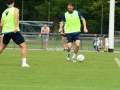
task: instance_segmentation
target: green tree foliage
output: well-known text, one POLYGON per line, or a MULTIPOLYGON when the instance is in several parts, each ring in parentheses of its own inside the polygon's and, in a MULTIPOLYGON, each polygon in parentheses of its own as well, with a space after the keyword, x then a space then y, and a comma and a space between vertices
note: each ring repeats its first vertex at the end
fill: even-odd
MULTIPOLYGON (((75 6, 74 5, 74 9, 75 9, 81 12, 81 13, 86 20, 87 22, 87 26, 90 34, 91 33, 96 33, 100 34, 101 32, 101 25, 102 7, 103 4, 103 28, 102 26, 103 33, 107 34, 108 33, 109 23, 109 2, 108 4, 107 0, 23 0, 23 2, 20 0, 15 0, 15 7, 18 7, 20 10, 20 21, 22 18, 22 13, 23 15, 23 20, 34 21, 52 21, 53 23, 53 29, 52 27, 53 32, 56 32, 59 28, 59 23, 61 20, 62 16, 67 10, 67 3, 69 2, 73 2, 75 6), (22 5, 23 7, 23 14, 22 11, 22 5)), ((119 2, 115 4, 115 30, 120 30, 120 22, 119 24, 120 18, 120 0, 115 0, 119 2)), ((0 13, 2 16, 2 12, 7 8, 4 0, 1 0, 0 3, 1 4, 0 13)))
POLYGON ((7 8, 6 3, 4 0, 0 0, 0 18, 2 16, 2 12, 7 8))
MULTIPOLYGON (((88 25, 88 28, 89 26, 90 30, 94 30, 91 32, 98 33, 100 34, 101 33, 101 29, 102 28, 102 32, 105 34, 108 34, 109 26, 109 10, 110 4, 106 1, 108 0, 95 0, 91 7, 90 8, 89 13, 91 13, 90 16, 91 17, 93 18, 89 18, 88 23, 87 21, 88 25), (102 11, 102 4, 103 6, 103 27, 102 27, 101 27, 101 23, 102 11)), ((119 22, 120 18, 120 12, 119 14, 120 10, 120 6, 119 8, 120 3, 119 0, 118 1, 115 5, 115 31, 118 30, 120 31, 120 26, 119 28, 120 24, 119 22)))
MULTIPOLYGON (((67 3, 69 2, 73 2, 75 5, 75 9, 81 10, 82 12, 86 14, 87 13, 87 9, 89 9, 89 5, 91 4, 87 5, 84 6, 84 3, 87 3, 85 1, 89 2, 87 1, 89 0, 73 0, 75 1, 71 0, 49 0, 51 1, 45 0, 43 4, 35 7, 36 9, 39 13, 40 16, 41 14, 42 19, 45 20, 48 18, 49 13, 48 9, 49 11, 49 7, 50 9, 50 20, 53 21, 53 27, 54 33, 56 29, 58 32, 59 24, 59 23, 61 20, 62 15, 67 11, 67 3), (50 7, 49 6, 50 4, 50 7)), ((92 2, 91 3, 92 5, 92 2)))

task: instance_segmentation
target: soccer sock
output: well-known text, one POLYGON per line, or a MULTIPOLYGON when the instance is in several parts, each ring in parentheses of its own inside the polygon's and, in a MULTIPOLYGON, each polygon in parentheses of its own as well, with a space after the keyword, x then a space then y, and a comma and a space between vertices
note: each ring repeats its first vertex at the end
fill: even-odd
POLYGON ((67 53, 70 54, 70 52, 67 53))
POLYGON ((22 65, 26 64, 26 58, 22 58, 22 65))
POLYGON ((76 56, 75 52, 72 57, 73 58, 77 57, 76 56))
POLYGON ((70 56, 70 50, 67 55, 68 55, 69 58, 70 56))

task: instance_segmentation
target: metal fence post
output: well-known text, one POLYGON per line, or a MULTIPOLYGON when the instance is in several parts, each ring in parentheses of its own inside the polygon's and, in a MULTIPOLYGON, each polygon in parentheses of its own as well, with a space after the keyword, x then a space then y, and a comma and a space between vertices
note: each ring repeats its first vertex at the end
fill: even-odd
POLYGON ((96 51, 97 53, 97 48, 98 48, 97 44, 98 40, 97 42, 97 36, 95 41, 96 41, 95 53, 96 51))
POLYGON ((41 35, 41 49, 43 49, 43 37, 42 39, 43 35, 41 35))
POLYGON ((24 1, 22 1, 22 18, 21 18, 22 20, 21 29, 23 33, 23 15, 24 5, 24 1))
POLYGON ((50 2, 48 2, 48 25, 49 27, 50 15, 50 2))
POLYGON ((55 37, 54 44, 55 46, 54 47, 56 52, 56 35, 54 33, 54 39, 55 37))

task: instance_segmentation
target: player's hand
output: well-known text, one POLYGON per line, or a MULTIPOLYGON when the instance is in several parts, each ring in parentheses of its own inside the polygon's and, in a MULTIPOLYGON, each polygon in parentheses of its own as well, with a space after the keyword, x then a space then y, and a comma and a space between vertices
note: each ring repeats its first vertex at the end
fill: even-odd
POLYGON ((60 34, 62 31, 61 27, 59 30, 60 34))
POLYGON ((2 24, 0 22, 0 28, 2 28, 2 24))
POLYGON ((15 28, 14 31, 15 34, 18 30, 18 28, 15 28))
POLYGON ((61 32, 60 31, 61 35, 65 35, 65 33, 61 32))
POLYGON ((84 28, 84 33, 88 33, 88 32, 87 28, 84 28))
POLYGON ((62 32, 60 32, 60 34, 65 34, 62 32))

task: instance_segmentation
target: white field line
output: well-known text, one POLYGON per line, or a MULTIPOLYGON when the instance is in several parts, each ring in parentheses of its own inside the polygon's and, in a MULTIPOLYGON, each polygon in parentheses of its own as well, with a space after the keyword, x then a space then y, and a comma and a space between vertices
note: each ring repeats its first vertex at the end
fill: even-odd
MULTIPOLYGON (((84 87, 80 86, 82 87, 77 86, 79 87, 75 86, 48 86, 44 85, 46 86, 36 85, 10 85, 4 84, 0 84, 0 88, 3 87, 1 88, 6 87, 4 88, 9 87, 10 89, 10 87, 14 88, 12 87, 16 87, 20 88, 18 87, 22 88, 20 87, 25 88, 35 88, 33 89, 40 88, 49 88, 56 89, 56 90, 61 88, 62 89, 77 89, 82 90, 82 89, 86 90, 90 89, 88 90, 93 90, 93 88, 91 85, 91 87, 86 87, 88 86, 84 87)), ((96 87, 95 89, 94 87, 94 89, 99 90, 105 90, 105 89, 101 87, 101 88, 96 87)), ((112 89, 109 88, 109 90, 115 90, 111 88, 112 89)), ((118 90, 120 89, 115 89, 118 90)))
MULTIPOLYGON (((34 85, 35 86, 31 85, 10 85, 4 84, 0 84, 0 87, 17 87, 30 88, 57 88, 55 89, 60 88, 64 88, 68 89, 66 88, 75 89, 77 88, 82 89, 88 89, 88 87, 76 87, 75 85, 75 87, 73 86, 68 87, 70 86, 48 86, 34 85)), ((89 87, 90 88, 92 89, 92 87, 89 87)), ((100 88, 100 90, 101 90, 101 89, 100 88)))
POLYGON ((119 67, 120 67, 120 60, 118 58, 114 58, 119 67))

